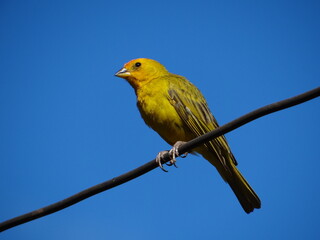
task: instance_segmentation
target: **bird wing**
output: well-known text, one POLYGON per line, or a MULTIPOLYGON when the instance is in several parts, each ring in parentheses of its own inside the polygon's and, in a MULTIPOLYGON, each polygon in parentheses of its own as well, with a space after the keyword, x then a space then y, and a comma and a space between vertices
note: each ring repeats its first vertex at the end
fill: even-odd
MULTIPOLYGON (((218 123, 210 111, 204 98, 198 89, 188 81, 182 77, 184 84, 178 86, 172 83, 168 91, 168 98, 170 102, 180 117, 186 125, 195 136, 195 137, 200 136, 213 130, 218 127, 218 123)), ((227 170, 229 169, 227 162, 231 157, 233 164, 238 165, 228 145, 224 136, 221 136, 205 143, 205 147, 211 152, 212 152, 219 161, 223 167, 227 170)))

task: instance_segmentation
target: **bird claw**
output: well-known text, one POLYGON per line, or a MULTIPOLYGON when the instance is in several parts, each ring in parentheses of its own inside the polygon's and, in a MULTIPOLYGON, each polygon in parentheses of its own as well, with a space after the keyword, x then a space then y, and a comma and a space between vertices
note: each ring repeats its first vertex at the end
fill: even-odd
POLYGON ((172 166, 172 165, 176 167, 177 168, 178 168, 176 164, 176 157, 180 155, 179 154, 177 149, 174 145, 173 148, 169 151, 169 155, 171 159, 170 161, 165 164, 168 166, 172 166))
POLYGON ((164 154, 165 154, 169 151, 161 151, 161 153, 160 151, 156 157, 156 161, 161 169, 165 172, 168 172, 168 170, 166 170, 163 166, 161 162, 163 158, 164 154))
POLYGON ((159 152, 156 158, 156 161, 161 169, 166 172, 168 172, 169 171, 165 169, 162 164, 161 161, 163 158, 164 154, 169 153, 170 159, 169 163, 164 163, 168 166, 172 166, 172 165, 178 168, 178 167, 176 164, 176 157, 180 156, 183 158, 185 158, 188 154, 189 153, 184 153, 180 155, 178 149, 181 145, 185 143, 186 142, 179 141, 174 144, 172 149, 168 151, 165 151, 159 152))

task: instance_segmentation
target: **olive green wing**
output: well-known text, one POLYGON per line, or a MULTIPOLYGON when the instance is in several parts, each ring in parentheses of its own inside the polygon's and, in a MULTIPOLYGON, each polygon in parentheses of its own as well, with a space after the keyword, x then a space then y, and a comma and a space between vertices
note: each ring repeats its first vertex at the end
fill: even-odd
MULTIPOLYGON (((168 98, 170 102, 175 109, 178 114, 185 124, 189 129, 195 136, 195 137, 200 136, 213 130, 218 127, 218 123, 211 113, 203 96, 197 88, 184 78, 179 76, 180 78, 179 80, 180 84, 174 83, 176 82, 171 82, 168 92, 168 98)), ((205 144, 205 146, 208 150, 214 154, 216 159, 218 159, 222 166, 227 170, 229 169, 227 162, 230 158, 232 160, 233 164, 238 165, 228 145, 224 136, 221 136, 205 144)))

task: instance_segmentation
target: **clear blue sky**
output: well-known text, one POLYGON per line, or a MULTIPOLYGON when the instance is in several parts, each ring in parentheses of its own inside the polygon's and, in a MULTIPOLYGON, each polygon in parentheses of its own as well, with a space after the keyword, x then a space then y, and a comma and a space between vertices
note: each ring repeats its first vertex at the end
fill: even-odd
MULTIPOLYGON (((138 57, 154 58, 164 64, 171 72, 185 76, 202 91, 220 124, 226 123, 258 107, 299 94, 320 85, 320 1, 81 1, 12 1, 2 0, 0 4, 0 176, 0 222, 58 201, 91 186, 133 169, 154 158, 158 152, 170 148, 161 138, 144 124, 136 108, 134 92, 124 80, 113 76, 125 62, 138 57)), ((139 178, 109 191, 100 194, 59 212, 14 228, 0 234, 0 238, 8 240, 25 239, 78 239, 168 239, 320 239, 319 221, 320 209, 320 150, 319 146, 320 100, 316 99, 306 103, 265 117, 242 127, 226 135, 241 171, 262 199, 262 208, 248 215, 244 212, 231 191, 210 164, 200 157, 192 156, 178 160, 179 169, 169 168, 169 174, 157 169, 139 178)))

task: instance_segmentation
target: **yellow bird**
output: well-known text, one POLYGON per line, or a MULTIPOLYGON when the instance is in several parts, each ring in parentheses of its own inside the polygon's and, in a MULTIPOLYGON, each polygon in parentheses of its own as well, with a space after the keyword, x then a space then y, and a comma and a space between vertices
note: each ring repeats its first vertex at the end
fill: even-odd
MULTIPOLYGON (((213 130, 218 127, 218 123, 210 111, 205 99, 197 87, 196 87, 184 77, 168 72, 166 68, 157 61, 145 58, 139 58, 126 63, 122 69, 114 75, 126 79, 135 91, 137 98, 137 105, 142 117, 147 125, 157 132, 166 142, 173 146, 180 141, 187 141, 213 130)), ((218 171, 224 180, 228 183, 238 199, 245 212, 250 213, 256 208, 260 208, 261 204, 260 199, 244 178, 236 167, 237 163, 232 153, 224 136, 221 136, 193 150, 199 153, 213 165, 218 171)))

